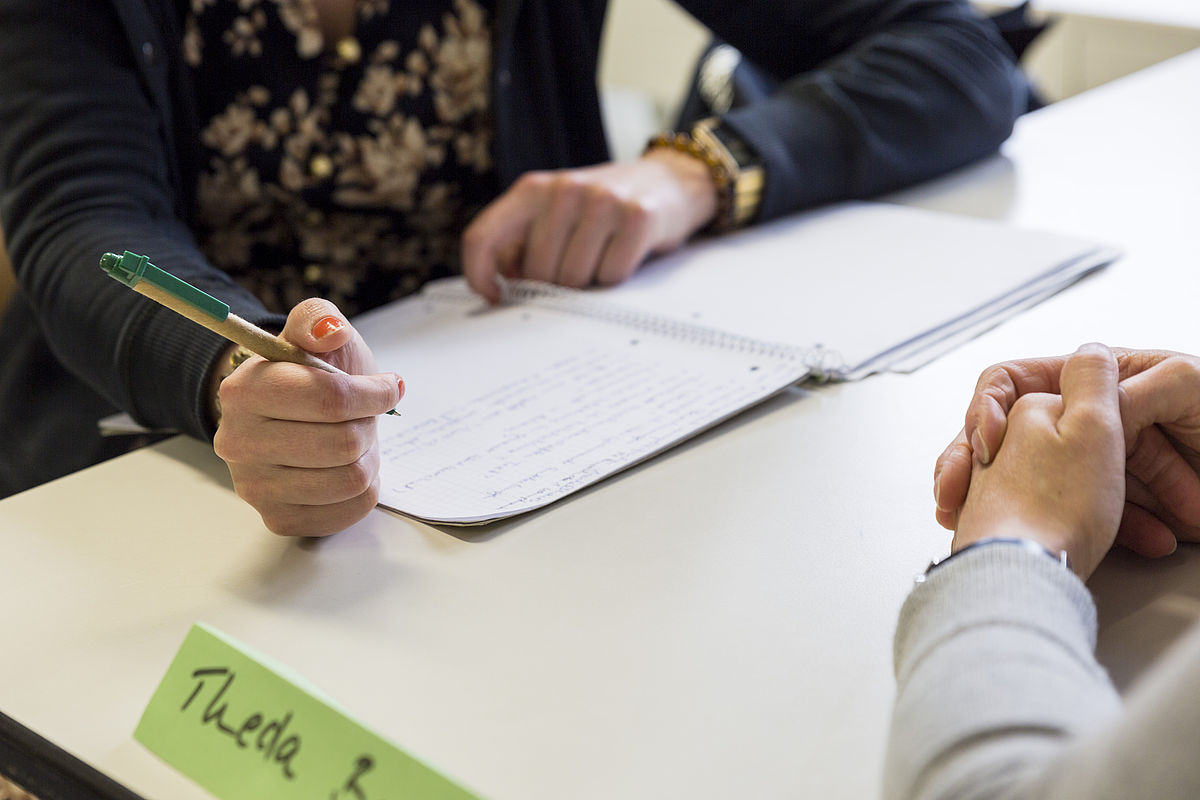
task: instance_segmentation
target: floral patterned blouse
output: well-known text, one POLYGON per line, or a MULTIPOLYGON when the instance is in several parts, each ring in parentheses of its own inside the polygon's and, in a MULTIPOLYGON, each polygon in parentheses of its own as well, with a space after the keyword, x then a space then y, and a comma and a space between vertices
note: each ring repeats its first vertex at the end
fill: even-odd
POLYGON ((285 312, 305 296, 323 296, 351 315, 414 291, 428 280, 459 271, 459 239, 465 224, 496 192, 491 156, 492 130, 488 90, 491 58, 488 3, 477 0, 358 0, 354 35, 329 45, 322 38, 312 0, 192 0, 185 22, 185 57, 193 72, 198 94, 203 155, 196 200, 199 243, 210 260, 256 294, 272 310, 285 312))

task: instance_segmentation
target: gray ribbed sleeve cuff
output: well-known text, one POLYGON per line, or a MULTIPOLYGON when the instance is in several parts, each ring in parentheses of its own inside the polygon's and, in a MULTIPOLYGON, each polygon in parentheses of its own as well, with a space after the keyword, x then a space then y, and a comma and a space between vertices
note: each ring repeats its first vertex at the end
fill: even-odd
POLYGON ((1087 589, 1074 573, 1048 557, 1008 543, 992 543, 962 553, 930 572, 924 583, 917 584, 902 608, 893 647, 897 679, 902 680, 904 670, 918 663, 928 649, 957 632, 977 625, 998 624, 1026 626, 1058 641, 1078 657, 1091 663, 1097 624, 1095 605, 1087 589))
POLYGON ((1119 700, 1106 674, 1093 657, 1097 618, 1091 596, 1078 578, 1050 557, 1011 544, 995 543, 968 550, 929 573, 926 581, 916 586, 902 609, 895 639, 896 699, 884 779, 886 798, 993 797, 987 786, 1010 786, 1021 772, 1033 773, 1038 765, 1053 757, 1070 737, 1108 718, 1119 709, 1119 700))

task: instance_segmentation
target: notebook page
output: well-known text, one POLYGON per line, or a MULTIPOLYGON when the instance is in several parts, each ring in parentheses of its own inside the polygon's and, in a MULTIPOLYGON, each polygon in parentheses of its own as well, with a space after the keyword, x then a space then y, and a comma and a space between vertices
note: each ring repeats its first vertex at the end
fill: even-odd
MULTIPOLYGON (((883 203, 847 203, 787 218, 695 245, 647 264, 624 285, 588 292, 599 299, 765 340, 827 350, 829 363, 841 363, 841 372, 850 374, 882 355, 911 356, 926 339, 933 341, 988 319, 1013 305, 1011 295, 1047 294, 1046 277, 1059 288, 1116 256, 1112 250, 1075 237, 883 203)), ((887 357, 870 364, 867 372, 888 368, 887 357)))
POLYGON ((381 369, 394 370, 406 380, 406 394, 398 408, 402 417, 379 417, 382 458, 381 505, 429 521, 458 524, 480 523, 538 508, 653 455, 802 379, 808 373, 800 360, 781 355, 715 347, 559 311, 521 305, 489 309, 458 282, 451 291, 411 298, 357 318, 354 323, 373 349, 381 369))

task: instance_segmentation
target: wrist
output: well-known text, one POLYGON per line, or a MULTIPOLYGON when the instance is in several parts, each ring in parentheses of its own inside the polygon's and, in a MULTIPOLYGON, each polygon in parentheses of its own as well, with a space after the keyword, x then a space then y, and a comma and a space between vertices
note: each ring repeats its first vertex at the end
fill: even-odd
POLYGON ((647 145, 646 154, 661 150, 678 152, 703 165, 709 176, 709 182, 716 194, 716 210, 708 220, 708 228, 719 233, 746 225, 756 217, 762 199, 764 183, 764 170, 761 160, 751 147, 716 117, 699 121, 688 133, 664 133, 653 138, 647 145))
POLYGON ((964 553, 978 548, 998 546, 1018 547, 1056 561, 1065 570, 1072 571, 1067 551, 1062 549, 1056 551, 1033 539, 1017 536, 994 536, 977 539, 958 546, 952 545, 951 553, 946 557, 930 562, 924 573, 916 577, 916 582, 922 583, 933 571, 964 553))
POLYGON ((718 214, 720 203, 720 190, 711 172, 704 162, 682 151, 665 147, 647 149, 643 156, 644 160, 656 162, 671 173, 684 199, 685 211, 689 218, 688 230, 695 232, 712 223, 718 214))
POLYGON ((222 413, 219 395, 220 385, 243 362, 254 354, 246 348, 237 344, 231 344, 221 351, 210 367, 208 378, 206 382, 206 404, 213 427, 219 426, 221 421, 222 413))

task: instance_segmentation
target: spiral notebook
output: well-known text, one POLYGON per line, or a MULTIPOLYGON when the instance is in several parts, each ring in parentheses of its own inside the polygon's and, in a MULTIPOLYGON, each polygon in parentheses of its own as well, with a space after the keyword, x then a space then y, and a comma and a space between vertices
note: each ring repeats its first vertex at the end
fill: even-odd
POLYGON ((580 291, 526 281, 508 282, 503 304, 490 308, 457 279, 432 282, 420 293, 354 320, 384 369, 395 370, 407 381, 400 418, 381 418, 381 505, 412 517, 443 524, 480 524, 537 509, 661 452, 805 379, 852 380, 881 370, 908 370, 1113 260, 1116 251, 1082 239, 893 205, 851 202, 698 244, 648 264, 621 287, 580 291))

